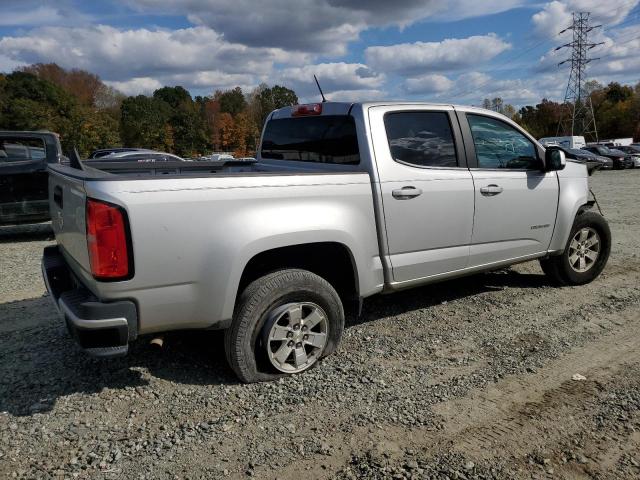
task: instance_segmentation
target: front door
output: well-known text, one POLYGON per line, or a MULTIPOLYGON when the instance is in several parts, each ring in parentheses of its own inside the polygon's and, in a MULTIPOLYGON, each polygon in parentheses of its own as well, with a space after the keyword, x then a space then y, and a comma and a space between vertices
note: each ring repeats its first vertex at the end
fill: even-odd
POLYGON ((467 267, 472 228, 474 195, 471 174, 466 166, 459 128, 453 109, 445 107, 401 106, 372 107, 369 112, 382 200, 389 262, 392 268, 394 282, 403 282, 436 276, 467 267))
MULTIPOLYGON (((475 214, 469 265, 473 267, 502 261, 527 257, 546 252, 550 243, 556 218, 559 188, 556 172, 543 172, 541 153, 531 139, 513 125, 494 117, 471 113, 466 113, 467 125, 463 125, 463 131, 472 138, 467 143, 467 151, 475 188, 475 214)), ((461 115, 461 122, 465 123, 465 115, 461 115)))

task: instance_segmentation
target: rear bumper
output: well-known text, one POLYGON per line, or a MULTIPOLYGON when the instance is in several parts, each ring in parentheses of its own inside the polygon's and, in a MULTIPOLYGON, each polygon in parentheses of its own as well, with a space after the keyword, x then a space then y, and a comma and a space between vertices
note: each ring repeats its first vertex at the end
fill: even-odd
POLYGON ((47 289, 66 324, 68 331, 86 353, 99 357, 114 357, 126 355, 129 342, 137 337, 137 310, 134 302, 127 300, 111 302, 102 302, 80 283, 72 273, 57 246, 49 246, 44 249, 42 261, 42 272, 47 289))

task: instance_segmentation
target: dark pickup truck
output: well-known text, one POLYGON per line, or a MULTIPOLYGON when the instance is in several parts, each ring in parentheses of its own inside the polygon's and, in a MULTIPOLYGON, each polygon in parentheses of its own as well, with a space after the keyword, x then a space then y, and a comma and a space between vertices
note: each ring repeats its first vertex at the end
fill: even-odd
POLYGON ((0 131, 0 225, 10 225, 41 222, 50 220, 48 197, 48 165, 56 163, 64 163, 67 159, 62 154, 58 135, 52 132, 44 131, 0 131))

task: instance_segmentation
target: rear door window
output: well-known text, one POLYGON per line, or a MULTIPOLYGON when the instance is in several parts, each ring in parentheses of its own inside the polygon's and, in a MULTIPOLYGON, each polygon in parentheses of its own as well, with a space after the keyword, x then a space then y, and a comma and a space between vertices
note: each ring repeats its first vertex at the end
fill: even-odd
POLYGON ((385 114, 384 121, 391 155, 394 160, 414 166, 425 167, 458 167, 452 130, 447 112, 422 111, 422 112, 397 112, 385 114))
POLYGON ((0 164, 25 161, 45 159, 46 155, 44 140, 37 138, 3 137, 0 140, 0 164))
POLYGON ((271 159, 310 162, 353 165, 360 164, 360 158, 355 125, 353 117, 344 115, 327 115, 321 116, 275 119, 268 122, 266 126, 261 147, 261 156, 265 159, 271 159))

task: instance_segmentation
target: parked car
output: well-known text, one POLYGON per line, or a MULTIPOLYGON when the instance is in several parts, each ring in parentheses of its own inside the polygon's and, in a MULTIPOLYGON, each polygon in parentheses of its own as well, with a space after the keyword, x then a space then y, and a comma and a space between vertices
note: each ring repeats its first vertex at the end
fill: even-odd
POLYGON ((628 156, 631 156, 633 161, 633 168, 640 168, 640 145, 631 145, 627 146, 621 146, 616 148, 624 153, 628 156))
POLYGON ((185 161, 184 159, 176 155, 168 153, 149 150, 132 150, 113 153, 93 159, 86 160, 86 162, 98 161, 101 162, 137 162, 141 163, 150 162, 166 162, 185 161))
POLYGON ((88 159, 93 159, 100 158, 111 155, 116 153, 139 152, 153 152, 153 150, 139 148, 121 147, 116 147, 112 148, 100 149, 94 151, 89 155, 88 159))
POLYGON ((51 164, 58 164, 66 160, 62 153, 58 136, 54 133, 46 131, 0 131, 0 225, 44 222, 50 220, 47 187, 47 166, 51 164))
POLYGON ((585 150, 591 152, 595 154, 609 158, 613 161, 613 169, 621 169, 628 168, 632 164, 632 160, 628 159, 626 154, 619 150, 611 149, 603 145, 590 145, 582 148, 585 150))
POLYGON ((597 155, 587 150, 579 149, 562 148, 567 158, 582 161, 587 165, 587 169, 590 175, 596 170, 601 169, 613 169, 613 162, 610 158, 597 155))
POLYGON ((136 174, 55 165, 50 170, 51 207, 57 244, 44 250, 43 271, 47 288, 81 347, 90 354, 106 357, 126 354, 129 343, 141 335, 180 329, 225 329, 225 350, 231 367, 243 382, 257 382, 305 371, 337 348, 344 328, 345 308, 357 313, 365 298, 537 259, 552 282, 577 286, 595 280, 607 263, 612 239, 606 220, 590 209, 587 169, 583 163, 567 161, 559 148, 545 148, 513 121, 493 111, 475 108, 400 102, 358 103, 324 103, 281 108, 268 116, 255 163, 186 162, 178 174, 157 173, 157 164, 138 164, 138 171, 154 172, 142 178, 136 174))
POLYGON ((586 144, 584 136, 561 136, 557 137, 545 137, 538 140, 544 146, 554 146, 556 145, 565 148, 575 149, 579 149, 587 145, 586 144))

